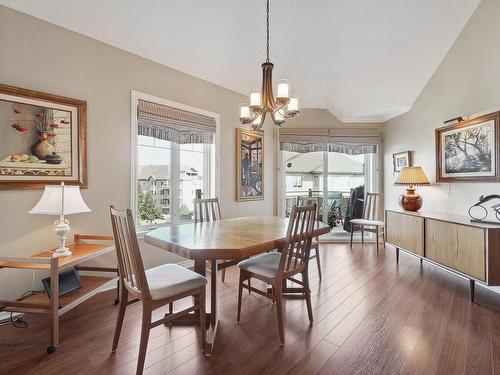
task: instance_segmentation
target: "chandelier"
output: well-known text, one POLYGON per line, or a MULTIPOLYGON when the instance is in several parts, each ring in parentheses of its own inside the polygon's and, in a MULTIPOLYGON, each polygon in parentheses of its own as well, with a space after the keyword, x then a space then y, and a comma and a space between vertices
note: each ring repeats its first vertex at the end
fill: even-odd
POLYGON ((266 12, 267 16, 266 21, 266 61, 262 65, 263 78, 261 91, 252 91, 249 98, 249 103, 240 104, 240 122, 243 124, 251 124, 254 130, 262 128, 267 114, 270 115, 275 125, 281 126, 287 118, 297 117, 299 115, 298 102, 298 97, 290 95, 290 86, 288 80, 282 79, 278 81, 276 100, 274 97, 272 82, 272 71, 275 65, 269 61, 269 0, 267 0, 266 7, 266 12))

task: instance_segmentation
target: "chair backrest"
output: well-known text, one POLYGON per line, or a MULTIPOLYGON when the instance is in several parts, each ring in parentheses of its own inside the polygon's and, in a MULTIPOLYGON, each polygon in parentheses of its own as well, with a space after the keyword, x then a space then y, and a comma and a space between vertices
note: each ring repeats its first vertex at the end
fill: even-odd
POLYGON ((307 206, 311 206, 315 204, 316 205, 316 209, 315 220, 319 221, 320 215, 320 208, 321 206, 320 201, 321 197, 317 196, 316 197, 302 196, 297 196, 297 200, 296 204, 298 207, 307 206))
POLYGON ((137 297, 142 298, 151 298, 150 293, 145 274, 145 270, 140 253, 132 212, 130 209, 124 210, 117 210, 112 206, 110 206, 110 211, 116 250, 118 261, 119 274, 123 285, 137 297))
POLYGON ((363 219, 372 220, 383 221, 383 193, 371 193, 367 192, 365 202, 363 213, 363 219))
POLYGON ((314 197, 304 196, 297 196, 297 206, 299 207, 316 205, 316 209, 315 220, 319 222, 320 221, 320 217, 321 197, 319 196, 314 197))
POLYGON ((289 220, 286 239, 282 250, 278 272, 278 278, 286 278, 303 271, 309 259, 314 224, 316 219, 317 206, 314 204, 310 206, 293 206, 289 220))
POLYGON ((206 199, 194 199, 194 222, 196 223, 210 221, 214 221, 221 220, 221 212, 218 198, 210 198, 206 199))

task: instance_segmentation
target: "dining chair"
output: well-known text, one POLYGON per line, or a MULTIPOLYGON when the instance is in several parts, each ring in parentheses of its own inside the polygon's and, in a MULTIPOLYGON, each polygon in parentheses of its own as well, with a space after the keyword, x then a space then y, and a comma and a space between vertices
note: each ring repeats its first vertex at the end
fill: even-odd
POLYGON ((141 300, 143 309, 139 353, 136 374, 142 374, 145 360, 150 330, 159 325, 168 323, 193 311, 199 311, 202 348, 203 351, 206 336, 205 317, 205 287, 208 281, 205 277, 176 264, 166 264, 145 270, 140 253, 132 214, 131 210, 118 210, 111 206, 110 211, 118 263, 120 286, 120 304, 111 352, 116 352, 127 305, 141 300), (185 298, 191 296, 195 299, 193 305, 181 311, 167 315, 162 319, 152 322, 152 314, 153 310, 177 300, 185 298), (130 293, 134 297, 131 301, 127 300, 130 293))
POLYGON ((385 224, 383 220, 383 193, 367 193, 363 210, 363 214, 361 219, 352 219, 350 222, 351 227, 350 246, 352 249, 353 235, 354 231, 361 231, 362 244, 364 244, 364 232, 376 233, 376 243, 377 255, 379 251, 379 238, 381 233, 384 247, 385 249, 385 224))
MULTIPOLYGON (((316 209, 315 220, 319 222, 320 218, 320 196, 315 197, 303 196, 297 196, 297 206, 308 206, 316 204, 316 209)), ((321 282, 322 278, 321 265, 319 249, 319 241, 318 237, 312 238, 311 250, 314 249, 314 255, 310 255, 310 259, 316 258, 319 279, 321 282)))
MULTIPOLYGON (((198 199, 194 199, 194 222, 197 223, 213 221, 221 220, 222 218, 219 201, 217 197, 216 198, 198 199)), ((221 275, 221 281, 225 283, 226 268, 222 268, 221 275)), ((224 264, 227 262, 225 260, 216 262, 224 264)))
POLYGON ((285 240, 280 252, 271 252, 241 261, 238 265, 240 270, 237 319, 239 323, 241 315, 242 292, 244 288, 271 299, 276 307, 280 344, 285 345, 282 307, 283 303, 283 293, 299 293, 301 297, 305 299, 310 323, 312 325, 313 319, 308 274, 308 267, 313 229, 315 221, 317 208, 314 203, 312 206, 293 207, 290 217, 285 240), (260 280, 271 286, 271 293, 260 290, 250 285, 251 277, 260 280), (287 280, 297 283, 301 287, 291 288, 285 287, 287 280), (294 278, 296 274, 301 274, 301 280, 294 278), (248 279, 248 284, 243 283, 248 279))

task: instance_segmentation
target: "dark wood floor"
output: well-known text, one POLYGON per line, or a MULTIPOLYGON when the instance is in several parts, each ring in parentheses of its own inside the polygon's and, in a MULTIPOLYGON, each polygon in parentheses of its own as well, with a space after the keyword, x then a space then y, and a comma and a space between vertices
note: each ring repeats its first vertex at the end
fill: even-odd
MULTIPOLYGON (((477 305, 469 302, 468 281, 425 263, 421 266, 417 259, 403 254, 397 267, 394 250, 389 247, 377 257, 373 246, 357 246, 352 251, 345 245, 324 245, 321 250, 323 255, 323 281, 319 283, 314 263, 311 271, 314 317, 314 327, 309 327, 305 304, 300 300, 287 300, 285 304, 286 344, 280 348, 273 305, 266 299, 254 294, 244 294, 241 324, 236 324, 237 292, 237 272, 234 267, 228 271, 226 283, 220 286, 219 303, 221 325, 214 355, 207 359, 200 353, 198 333, 194 327, 157 327, 151 333, 145 367, 148 374, 286 374, 391 374, 395 373, 422 374, 483 374, 500 373, 500 297, 478 286, 476 293, 477 305)), ((117 354, 110 353, 117 308, 111 302, 115 295, 111 291, 100 294, 62 317, 61 342, 57 352, 50 355, 45 354, 48 335, 46 320, 41 316, 27 315, 28 329, 18 329, 8 326, 0 327, 0 374, 131 374, 135 371, 141 318, 140 305, 130 305, 127 313, 117 354)))

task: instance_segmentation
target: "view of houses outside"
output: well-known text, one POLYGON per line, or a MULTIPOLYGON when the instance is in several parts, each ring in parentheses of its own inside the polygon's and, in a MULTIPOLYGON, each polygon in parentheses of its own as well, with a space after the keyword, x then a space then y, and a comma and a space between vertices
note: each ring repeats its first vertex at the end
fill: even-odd
POLYGON ((325 173, 324 166, 324 151, 306 153, 284 152, 285 162, 286 196, 285 214, 289 214, 292 206, 296 203, 297 196, 305 196, 309 195, 322 197, 327 195, 329 208, 328 217, 328 223, 336 230, 341 230, 340 216, 345 215, 345 210, 351 189, 364 184, 364 155, 353 155, 331 152, 326 152, 328 159, 328 164, 327 183, 328 189, 327 194, 323 195, 325 173))
MULTIPOLYGON (((138 145, 137 194, 137 224, 141 225, 171 222, 173 209, 172 204, 172 175, 171 160, 172 146, 169 142, 150 137, 138 136, 138 145)), ((203 190, 203 177, 204 159, 203 144, 187 144, 178 146, 179 168, 178 184, 179 188, 179 203, 178 212, 180 221, 192 220, 193 210, 193 201, 197 189, 203 190)))

